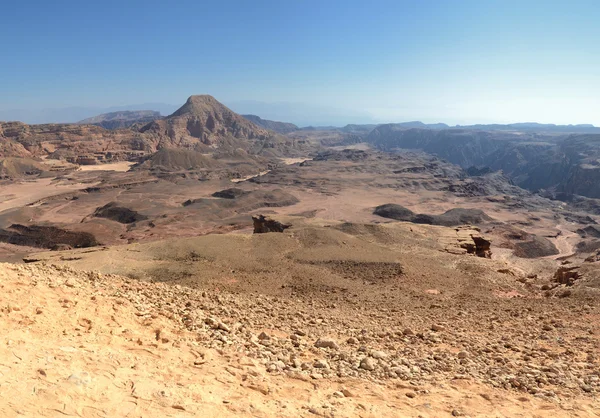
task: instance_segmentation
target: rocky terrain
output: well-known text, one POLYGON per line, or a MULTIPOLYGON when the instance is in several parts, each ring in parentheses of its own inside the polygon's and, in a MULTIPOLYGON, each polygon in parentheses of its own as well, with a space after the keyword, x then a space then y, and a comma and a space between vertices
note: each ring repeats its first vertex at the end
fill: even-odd
POLYGON ((0 264, 0 322, 6 331, 0 368, 0 387, 6 388, 0 404, 2 416, 125 416, 247 415, 260 416, 597 416, 600 379, 597 354, 600 280, 600 211, 593 174, 597 164, 595 135, 547 127, 545 131, 466 127, 456 128, 416 123, 293 130, 284 134, 259 126, 226 108, 210 96, 192 96, 178 111, 168 117, 113 130, 91 125, 31 125, 0 123, 0 260, 14 264, 0 264))
POLYGON ((30 266, 0 265, 0 282, 3 288, 1 320, 6 331, 3 358, 14 360, 3 364, 1 378, 9 391, 0 404, 3 415, 28 414, 51 417, 56 413, 97 416, 133 413, 172 416, 199 413, 268 416, 491 416, 537 416, 539 410, 561 416, 594 416, 598 406, 595 394, 600 388, 596 351, 598 330, 597 288, 565 297, 552 297, 542 288, 551 288, 554 279, 540 270, 520 271, 504 262, 440 251, 444 230, 398 224, 386 226, 335 224, 325 228, 318 226, 293 227, 282 234, 260 234, 249 237, 213 235, 190 240, 113 249, 63 251, 46 260, 59 266, 30 266), (95 268, 93 273, 79 271, 85 266, 95 268), (31 401, 18 401, 25 392, 31 401))
MULTIPOLYGON (((240 159, 248 161, 257 158, 303 157, 309 154, 317 145, 300 138, 289 138, 258 126, 227 108, 211 96, 199 95, 190 97, 186 103, 172 115, 162 118, 151 112, 119 112, 103 115, 75 124, 28 125, 20 122, 0 122, 0 157, 47 159, 53 161, 63 161, 80 165, 92 165, 123 161, 139 162, 151 158, 154 153, 163 149, 179 149, 204 153, 207 159, 217 158, 221 162, 237 164, 240 159)), ((251 163, 263 166, 255 172, 264 171, 265 160, 251 163)))
POLYGON ((519 186, 534 191, 543 190, 562 200, 570 200, 579 196, 594 198, 600 197, 600 192, 597 188, 598 162, 600 155, 600 133, 576 133, 583 131, 597 132, 597 128, 573 127, 569 132, 569 127, 556 128, 550 131, 517 130, 518 126, 504 130, 478 130, 471 128, 437 129, 425 129, 409 128, 401 124, 379 125, 369 133, 366 141, 383 150, 390 151, 402 149, 421 150, 441 157, 464 168, 475 167, 486 167, 493 171, 501 170, 519 186))

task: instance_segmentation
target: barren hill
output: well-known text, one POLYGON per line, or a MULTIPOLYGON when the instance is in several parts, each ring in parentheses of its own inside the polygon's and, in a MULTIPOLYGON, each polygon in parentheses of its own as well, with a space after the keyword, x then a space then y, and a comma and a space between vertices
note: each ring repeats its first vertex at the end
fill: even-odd
POLYGON ((240 140, 266 140, 272 136, 268 131, 260 128, 231 110, 209 95, 198 95, 189 97, 186 103, 174 113, 162 120, 156 120, 143 127, 141 131, 156 139, 158 148, 169 146, 183 147, 200 149, 210 147, 217 147, 240 144, 240 140))

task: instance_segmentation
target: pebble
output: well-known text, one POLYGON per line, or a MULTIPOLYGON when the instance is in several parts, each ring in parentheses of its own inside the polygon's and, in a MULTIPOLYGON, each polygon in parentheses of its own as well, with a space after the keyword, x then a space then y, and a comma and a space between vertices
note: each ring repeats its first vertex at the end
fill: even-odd
POLYGON ((80 373, 76 373, 72 374, 68 377, 68 381, 78 386, 86 386, 90 384, 92 379, 88 372, 82 372, 80 373))
POLYGON ((375 370, 376 362, 372 357, 366 357, 361 360, 360 364, 360 368, 368 371, 372 371, 375 370))
POLYGON ((385 352, 376 350, 371 353, 371 357, 372 357, 375 359, 384 359, 388 357, 388 356, 385 352))
POLYGON ((339 346, 335 340, 328 338, 320 338, 314 343, 315 347, 322 348, 339 349, 339 346))
POLYGON ((344 396, 347 397, 356 397, 356 394, 350 390, 346 388, 343 388, 341 391, 344 396))
POLYGON ((329 367, 329 365, 327 361, 323 359, 318 359, 314 361, 313 367, 318 368, 324 369, 328 369, 329 367))

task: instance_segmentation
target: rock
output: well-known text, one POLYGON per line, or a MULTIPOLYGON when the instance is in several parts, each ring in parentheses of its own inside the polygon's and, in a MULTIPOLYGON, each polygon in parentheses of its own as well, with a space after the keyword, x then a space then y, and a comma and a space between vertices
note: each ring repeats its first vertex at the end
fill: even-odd
POLYGON ((327 361, 323 359, 318 359, 314 361, 313 366, 313 367, 318 368, 325 369, 329 369, 329 365, 327 361))
POLYGON ((258 337, 259 340, 269 340, 272 338, 264 332, 261 332, 258 337))
POLYGON ((334 391, 332 395, 337 398, 344 398, 345 396, 343 392, 339 391, 334 391))
POLYGON ((78 386, 88 386, 91 382, 92 380, 90 374, 86 372, 82 372, 80 373, 76 373, 72 374, 68 377, 68 381, 78 386))
POLYGON ((218 326, 218 329, 222 330, 229 333, 231 331, 230 327, 222 322, 219 322, 217 326, 218 326))
POLYGON ((460 351, 457 355, 458 358, 460 359, 464 359, 468 358, 468 352, 463 350, 464 351, 460 351))
POLYGON ((322 348, 339 349, 339 346, 335 340, 328 338, 320 338, 314 343, 315 347, 322 348))
POLYGON ((376 364, 376 360, 371 357, 366 357, 361 360, 360 364, 360 368, 364 370, 371 371, 375 370, 376 364))
POLYGON ((345 397, 356 397, 356 394, 350 390, 346 388, 343 388, 341 391, 345 397))
POLYGON ((454 409, 451 414, 453 415, 451 416, 463 416, 463 413, 460 411, 456 409, 454 409))
POLYGON ((372 357, 375 359, 384 359, 388 357, 388 356, 385 352, 381 351, 374 351, 371 353, 371 357, 372 357))
POLYGON ((431 326, 431 330, 436 332, 440 332, 445 330, 445 327, 441 325, 437 324, 435 324, 431 326))
POLYGON ((406 328, 403 332, 403 334, 407 336, 411 336, 415 334, 414 333, 412 329, 408 328, 406 328))
POLYGON ((408 391, 405 395, 409 398, 414 398, 416 397, 416 393, 411 391, 409 393, 408 391))
POLYGON ((97 208, 92 216, 97 217, 109 219, 123 224, 129 224, 148 219, 146 216, 142 215, 135 211, 128 208, 119 206, 116 202, 111 202, 103 206, 97 208))
POLYGON ((252 216, 254 231, 255 234, 261 233, 278 232, 282 232, 286 229, 290 228, 292 226, 288 224, 283 224, 279 222, 266 217, 263 215, 258 215, 256 216, 252 216))

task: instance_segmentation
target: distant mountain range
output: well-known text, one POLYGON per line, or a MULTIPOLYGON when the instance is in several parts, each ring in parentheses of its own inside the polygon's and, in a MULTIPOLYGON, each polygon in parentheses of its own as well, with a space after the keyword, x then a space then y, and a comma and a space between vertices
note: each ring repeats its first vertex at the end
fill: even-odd
POLYGON ((78 124, 84 124, 101 126, 106 129, 119 129, 131 127, 135 124, 145 124, 161 118, 160 112, 149 110, 142 110, 140 111, 121 111, 106 113, 79 121, 78 124))
POLYGON ((299 129, 295 124, 282 122, 274 121, 263 119, 258 116, 254 115, 241 115, 246 119, 261 127, 267 129, 283 134, 295 131, 299 129))
MULTIPOLYGON (((314 130, 333 130, 338 129, 348 132, 369 131, 378 126, 390 123, 375 123, 369 114, 359 111, 298 103, 269 103, 254 101, 227 102, 229 108, 261 127, 280 133, 287 133, 297 129, 314 130), (359 121, 364 123, 356 124, 351 121, 359 121)), ((126 123, 120 126, 120 122, 105 122, 103 126, 112 129, 124 127, 134 116, 118 116, 126 111, 141 112, 153 111, 161 115, 170 115, 177 110, 179 106, 163 103, 145 103, 104 108, 96 107, 72 107, 53 109, 24 109, 0 110, 0 121, 18 121, 30 124, 59 123, 87 123, 100 124, 101 122, 87 122, 98 117, 108 120, 122 119, 126 123)), ((453 129, 561 133, 600 133, 600 128, 590 124, 564 125, 534 123, 488 124, 458 125, 453 126, 443 123, 425 123, 418 121, 391 123, 399 128, 442 129, 453 129)))
POLYGON ((409 122, 394 123, 374 125, 370 124, 364 125, 347 125, 341 129, 346 131, 371 130, 377 127, 389 127, 397 130, 412 129, 428 129, 439 130, 450 129, 469 130, 492 131, 521 132, 568 133, 600 133, 600 128, 590 124, 568 125, 543 124, 537 123, 490 124, 460 125, 451 126, 443 123, 428 124, 418 121, 413 121, 409 122))
POLYGON ((29 124, 66 123, 76 123, 82 120, 104 114, 123 111, 136 111, 148 109, 159 112, 163 115, 168 115, 174 112, 179 106, 162 103, 145 103, 129 105, 106 107, 71 107, 51 109, 22 109, 0 110, 0 121, 18 121, 29 124))

